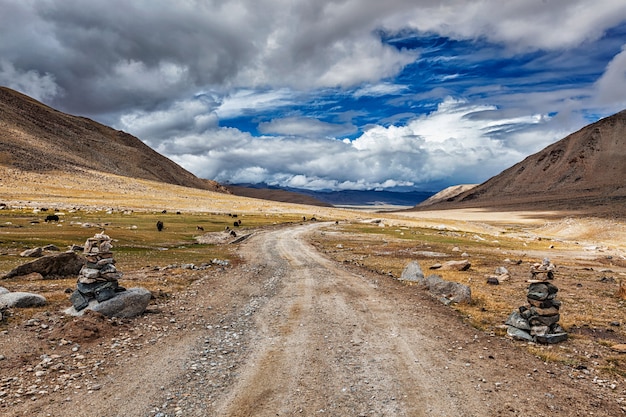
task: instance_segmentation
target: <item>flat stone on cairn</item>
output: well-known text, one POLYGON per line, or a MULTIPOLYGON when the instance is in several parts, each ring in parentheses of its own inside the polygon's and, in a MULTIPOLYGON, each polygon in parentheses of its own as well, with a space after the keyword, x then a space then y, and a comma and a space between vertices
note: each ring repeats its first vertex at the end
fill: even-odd
MULTIPOLYGON (((511 314, 505 323, 507 326, 507 333, 514 338, 536 342, 544 344, 551 344, 558 343, 567 339, 567 333, 558 323, 560 319, 560 311, 561 302, 555 298, 559 289, 550 282, 546 281, 531 280, 527 292, 527 298, 528 306, 522 306, 511 314)), ((554 268, 550 269, 545 268, 541 271, 546 273, 546 278, 550 279, 554 278, 553 272, 554 268)), ((553 265, 548 262, 544 259, 543 265, 553 265)))

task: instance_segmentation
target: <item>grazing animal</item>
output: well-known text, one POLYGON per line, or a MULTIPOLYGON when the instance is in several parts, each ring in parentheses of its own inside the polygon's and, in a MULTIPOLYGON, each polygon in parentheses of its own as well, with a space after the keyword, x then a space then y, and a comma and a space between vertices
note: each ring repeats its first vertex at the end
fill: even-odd
POLYGON ((45 222, 47 222, 54 221, 59 222, 59 216, 57 215, 48 215, 47 217, 46 215, 45 222))
POLYGON ((163 230, 164 226, 163 222, 159 220, 160 221, 157 221, 156 225, 157 229, 159 232, 163 230))
POLYGON ((233 224, 234 227, 239 227, 240 224, 239 221, 235 221, 233 224))
POLYGON ((198 231, 204 231, 204 228, 201 226, 197 226, 196 229, 198 231))
POLYGON ((230 231, 230 236, 235 237, 237 237, 237 235, 235 231, 233 230, 230 231))
POLYGON ((162 214, 166 214, 167 212, 168 211, 164 209, 163 211, 162 209, 162 214))

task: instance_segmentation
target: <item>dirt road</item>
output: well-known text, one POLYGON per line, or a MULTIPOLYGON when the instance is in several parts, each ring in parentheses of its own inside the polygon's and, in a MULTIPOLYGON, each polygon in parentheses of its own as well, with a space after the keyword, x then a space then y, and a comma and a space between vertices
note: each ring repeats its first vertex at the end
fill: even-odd
POLYGON ((337 264, 323 257, 305 240, 308 233, 319 233, 321 223, 257 233, 239 247, 246 263, 197 280, 191 289, 160 307, 159 314, 141 319, 128 333, 131 347, 118 353, 108 343, 93 346, 84 353, 83 363, 104 352, 118 359, 99 366, 106 372, 89 374, 100 385, 88 393, 78 388, 8 407, 9 415, 158 416, 506 416, 518 415, 531 416, 616 416, 624 413, 607 388, 573 376, 572 370, 563 365, 547 364, 520 348, 521 343, 483 333, 464 324, 457 313, 420 291, 395 280, 337 264))

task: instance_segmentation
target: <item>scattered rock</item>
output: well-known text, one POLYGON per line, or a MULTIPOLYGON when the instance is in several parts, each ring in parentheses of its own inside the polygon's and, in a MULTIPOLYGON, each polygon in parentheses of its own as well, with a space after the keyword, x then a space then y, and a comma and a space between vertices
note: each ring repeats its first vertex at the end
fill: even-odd
POLYGON ((444 263, 440 269, 443 270, 449 270, 466 271, 470 269, 471 265, 471 263, 467 260, 461 260, 459 261, 448 261, 444 263))
POLYGON ((404 269, 399 280, 412 282, 423 283, 425 276, 418 262, 416 261, 411 261, 404 269))
POLYGON ((0 295, 9 293, 10 291, 4 287, 0 287, 0 295))
POLYGON ((28 249, 20 253, 21 258, 22 257, 29 257, 38 258, 42 256, 43 256, 43 248, 39 247, 36 248, 28 249))
POLYGON ((25 292, 11 292, 0 295, 0 307, 11 308, 25 308, 36 307, 46 305, 47 301, 43 296, 37 294, 25 292))

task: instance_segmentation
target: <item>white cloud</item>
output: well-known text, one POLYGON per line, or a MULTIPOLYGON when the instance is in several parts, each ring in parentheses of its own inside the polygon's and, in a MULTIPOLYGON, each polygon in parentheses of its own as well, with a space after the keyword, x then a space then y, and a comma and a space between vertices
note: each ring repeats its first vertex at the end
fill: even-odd
POLYGON ((294 92, 286 88, 276 89, 278 90, 264 91, 257 91, 249 89, 238 90, 217 99, 220 103, 216 111, 220 118, 234 118, 244 114, 262 111, 287 106, 295 103, 294 92))
POLYGON ((269 122, 260 123, 258 128, 261 133, 266 134, 275 134, 289 136, 326 137, 340 137, 356 132, 356 127, 351 124, 343 124, 329 123, 308 117, 287 117, 289 118, 274 119, 269 122))
POLYGON ((22 71, 15 68, 13 64, 4 60, 0 60, 0 84, 21 92, 40 101, 46 101, 56 97, 62 93, 62 89, 56 84, 54 76, 49 73, 41 74, 35 70, 30 70, 22 71))
POLYGON ((407 86, 406 86, 384 82, 385 83, 372 84, 368 84, 361 87, 356 90, 352 95, 356 98, 367 96, 373 97, 389 95, 402 93, 403 91, 407 90, 407 86))
POLYGON ((595 85, 596 89, 596 96, 595 98, 599 105, 613 108, 619 110, 626 108, 626 44, 620 53, 616 55, 608 65, 605 72, 595 85))
MULTIPOLYGON (((405 126, 375 126, 353 141, 346 140, 320 139, 315 128, 307 129, 298 124, 299 120, 291 120, 300 130, 301 137, 276 136, 257 138, 235 129, 216 128, 202 133, 178 136, 162 142, 158 150, 198 175, 226 182, 262 182, 287 186, 318 189, 366 189, 405 185, 421 185, 422 189, 436 190, 445 185, 466 182, 480 182, 521 160, 525 155, 515 148, 516 138, 522 138, 529 129, 545 128, 551 118, 537 115, 504 118, 496 121, 486 115, 497 111, 496 107, 473 105, 461 100, 449 98, 441 103, 436 111, 413 120, 405 126), (505 141, 499 139, 500 129, 510 131, 509 138, 505 141)), ((543 136, 547 142, 554 139, 543 136)))

